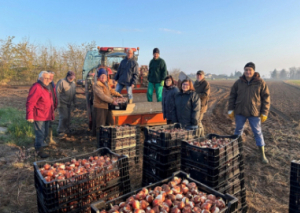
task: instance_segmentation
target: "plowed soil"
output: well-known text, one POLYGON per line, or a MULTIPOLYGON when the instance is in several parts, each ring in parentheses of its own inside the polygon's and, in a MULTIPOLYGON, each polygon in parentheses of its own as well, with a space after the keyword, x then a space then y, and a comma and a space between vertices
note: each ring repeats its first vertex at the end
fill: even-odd
MULTIPOLYGON (((259 155, 250 126, 246 123, 245 129, 243 137, 244 141, 244 147, 245 177, 247 196, 247 203, 250 208, 248 212, 274 212, 283 213, 288 212, 290 163, 294 159, 300 159, 300 129, 299 125, 300 115, 300 89, 281 82, 271 82, 267 81, 271 94, 271 109, 268 120, 262 125, 266 146, 266 155, 270 162, 268 165, 260 164, 259 155)), ((25 152, 28 159, 21 163, 15 156, 23 149, 19 147, 5 145, 0 140, 0 159, 6 158, 5 164, 0 165, 0 212, 37 212, 36 199, 34 184, 32 162, 39 160, 31 151, 25 152)), ((70 156, 82 153, 87 153, 96 149, 95 137, 92 137, 88 129, 85 107, 85 100, 83 95, 78 96, 79 103, 76 110, 72 114, 74 118, 72 123, 72 127, 76 132, 60 142, 57 138, 58 146, 48 148, 51 155, 50 159, 57 159, 66 156, 70 156)), ((211 81, 211 96, 209 102, 209 110, 205 115, 203 121, 206 133, 214 133, 223 135, 234 134, 235 123, 228 118, 227 113, 228 98, 230 89, 234 82, 232 81, 211 81)), ((13 107, 24 110, 29 87, 0 87, 0 108, 7 107, 13 107)))

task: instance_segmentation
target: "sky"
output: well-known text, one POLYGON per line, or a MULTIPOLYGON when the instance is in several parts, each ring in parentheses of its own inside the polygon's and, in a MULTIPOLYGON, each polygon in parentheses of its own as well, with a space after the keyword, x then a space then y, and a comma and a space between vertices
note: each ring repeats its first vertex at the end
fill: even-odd
POLYGON ((140 47, 139 65, 148 65, 152 57, 152 50, 157 46, 160 50, 160 56, 165 60, 169 71, 178 68, 187 73, 194 73, 198 70, 203 70, 207 73, 222 74, 229 74, 235 71, 242 71, 245 64, 251 61, 256 64, 256 71, 267 77, 270 71, 276 69, 289 68, 295 66, 300 68, 300 0, 279 1, 275 0, 187 0, 183 1, 171 0, 162 1, 156 0, 150 1, 146 0, 134 1, 129 0, 83 1, 71 0, 50 1, 44 0, 16 1, 12 0, 8 1, 0 0, 0 40, 15 35, 15 43, 26 37, 35 44, 51 44, 58 47, 66 47, 67 43, 78 44, 95 41, 97 46, 140 47))

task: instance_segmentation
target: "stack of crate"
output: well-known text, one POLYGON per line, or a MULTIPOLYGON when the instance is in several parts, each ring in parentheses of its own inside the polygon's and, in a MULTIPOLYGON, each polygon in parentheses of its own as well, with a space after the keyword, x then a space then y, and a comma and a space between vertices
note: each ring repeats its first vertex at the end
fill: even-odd
POLYGON ((120 155, 124 155, 128 156, 129 160, 129 174, 131 181, 131 186, 132 190, 142 187, 142 177, 143 155, 143 146, 140 128, 139 126, 134 126, 126 124, 121 126, 101 126, 97 132, 98 147, 106 147, 116 153, 120 155))
POLYGON ((180 170, 181 166, 181 141, 191 136, 192 137, 195 131, 189 130, 181 129, 179 124, 171 124, 173 125, 168 125, 146 128, 145 135, 146 139, 144 145, 144 149, 143 184, 145 186, 154 183, 170 176, 175 172, 180 170))
POLYGON ((130 186, 128 170, 128 157, 118 155, 105 148, 101 148, 94 152, 53 161, 40 161, 34 163, 34 176, 37 199, 38 212, 43 213, 49 213, 72 212, 77 213, 90 212, 90 204, 95 201, 100 200, 111 200, 127 193, 131 191, 130 186), (116 157, 117 161, 107 167, 95 166, 95 169, 91 166, 87 173, 80 172, 83 164, 81 164, 84 160, 88 161, 97 156, 97 157, 106 156, 112 159, 116 157), (53 176, 58 166, 61 166, 60 174, 58 173, 49 180, 45 174, 45 172, 49 173, 51 169, 53 176), (74 173, 74 175, 70 177, 66 175, 66 171, 70 173, 74 173), (45 169, 47 163, 50 169, 45 169), (73 167, 71 163, 75 162, 73 167))
POLYGON ((300 160, 293 160, 291 163, 290 182, 290 192, 289 209, 289 213, 300 213, 300 160))
POLYGON ((236 212, 247 212, 248 209, 246 201, 246 194, 244 176, 244 165, 242 152, 243 150, 242 144, 238 136, 222 136, 211 134, 204 138, 197 138, 195 139, 182 141, 182 164, 181 166, 182 170, 190 174, 192 178, 196 179, 198 181, 207 185, 222 193, 228 193, 239 199, 239 203, 236 212), (226 139, 230 141, 225 145, 221 147, 210 148, 209 146, 205 145, 205 141, 210 140, 223 140, 226 139))

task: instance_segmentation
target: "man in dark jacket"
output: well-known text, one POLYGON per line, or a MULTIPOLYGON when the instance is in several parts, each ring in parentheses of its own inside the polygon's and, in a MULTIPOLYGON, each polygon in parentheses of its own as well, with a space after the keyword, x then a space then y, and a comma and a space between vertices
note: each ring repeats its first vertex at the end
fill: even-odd
MULTIPOLYGON (((194 87, 196 92, 199 96, 201 100, 201 107, 199 123, 202 127, 202 121, 204 113, 207 111, 208 106, 208 102, 210 91, 210 85, 205 79, 205 75, 204 71, 200 70, 197 73, 197 79, 194 83, 194 87)), ((202 128, 202 135, 200 136, 204 136, 204 128, 202 128)))
POLYGON ((26 120, 31 123, 34 123, 35 135, 35 148, 38 154, 42 158, 47 158, 48 156, 44 151, 44 147, 48 145, 45 142, 48 135, 49 126, 49 122, 54 119, 54 106, 53 101, 52 94, 49 87, 50 79, 49 73, 46 71, 42 71, 39 75, 38 81, 32 85, 29 91, 26 104, 26 120))
POLYGON ((167 75, 167 67, 164 60, 163 59, 158 56, 160 56, 160 52, 158 48, 153 49, 153 58, 150 62, 149 67, 148 81, 149 81, 147 94, 147 98, 149 102, 152 102, 153 93, 155 88, 157 100, 157 102, 161 102, 162 100, 162 92, 164 84, 164 80, 167 75))
POLYGON ((244 74, 234 84, 231 89, 228 108, 228 114, 231 119, 235 119, 236 124, 235 135, 242 135, 244 125, 247 119, 248 120, 252 129, 258 147, 261 155, 261 159, 263 163, 268 163, 268 160, 265 156, 264 148, 265 144, 263 136, 261 127, 261 123, 265 122, 267 118, 269 112, 270 106, 270 95, 268 87, 263 79, 261 79, 259 73, 255 71, 255 63, 250 62, 245 65, 244 70, 244 74))
POLYGON ((56 86, 56 92, 58 104, 59 118, 59 123, 57 131, 61 140, 65 137, 67 133, 70 133, 71 110, 71 104, 73 103, 75 109, 76 101, 76 85, 74 81, 75 79, 75 73, 72 71, 68 71, 66 78, 59 80, 56 86))
POLYGON ((129 103, 133 103, 133 97, 132 90, 137 82, 138 80, 138 64, 134 58, 133 55, 133 50, 129 48, 127 51, 127 57, 121 61, 120 65, 116 74, 115 79, 118 83, 116 87, 116 91, 120 94, 125 85, 127 90, 128 95, 129 103))
MULTIPOLYGON (((50 75, 50 82, 49 87, 52 94, 53 101, 54 105, 54 111, 56 110, 57 106, 56 87, 55 89, 55 85, 56 86, 54 82, 53 83, 53 79, 55 74, 53 71, 48 71, 48 72, 50 75)), ((47 139, 47 143, 48 141, 49 145, 56 145, 56 143, 53 139, 53 135, 52 122, 54 121, 50 121, 49 124, 49 137, 47 139)))

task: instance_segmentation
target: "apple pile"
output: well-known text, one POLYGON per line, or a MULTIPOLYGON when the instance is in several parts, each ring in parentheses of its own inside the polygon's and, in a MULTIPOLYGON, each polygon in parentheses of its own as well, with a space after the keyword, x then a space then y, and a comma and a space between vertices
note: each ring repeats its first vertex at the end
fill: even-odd
MULTIPOLYGON (((118 159, 117 157, 111 157, 107 155, 102 156, 91 156, 87 159, 73 159, 69 162, 61 163, 55 163, 52 165, 46 163, 43 167, 39 169, 40 173, 44 178, 46 182, 50 182, 54 180, 64 180, 89 173, 89 174, 94 173, 101 173, 105 171, 109 171, 114 169, 118 167, 117 163, 118 159)), ((106 180, 108 181, 115 178, 119 176, 119 170, 111 172, 107 172, 106 176, 106 180)))
POLYGON ((215 149, 222 148, 230 144, 231 140, 232 139, 226 138, 213 138, 210 140, 211 139, 206 139, 203 141, 200 140, 202 139, 197 140, 187 141, 188 144, 196 146, 203 148, 211 148, 215 149))
POLYGON ((125 202, 121 202, 119 205, 111 206, 111 209, 107 211, 102 209, 101 213, 219 213, 226 205, 223 199, 219 198, 212 194, 205 193, 198 190, 196 183, 190 182, 186 179, 182 181, 182 179, 177 177, 173 177, 175 178, 167 184, 163 184, 162 186, 156 186, 153 190, 144 188, 139 192, 135 195, 128 198, 125 202))

